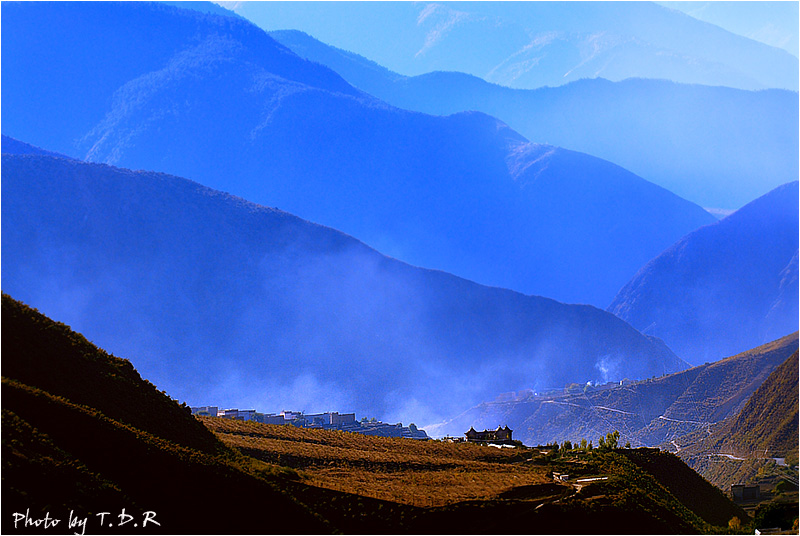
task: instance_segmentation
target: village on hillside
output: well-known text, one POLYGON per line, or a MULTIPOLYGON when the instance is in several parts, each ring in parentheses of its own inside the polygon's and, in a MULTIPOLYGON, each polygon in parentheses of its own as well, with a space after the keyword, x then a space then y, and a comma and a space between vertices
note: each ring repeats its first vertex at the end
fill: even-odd
POLYGON ((278 414, 260 413, 254 410, 220 409, 215 406, 191 407, 192 414, 200 416, 212 416, 236 420, 251 421, 267 424, 288 425, 304 428, 313 428, 331 430, 338 430, 367 435, 386 437, 400 437, 421 440, 429 440, 428 436, 424 430, 419 429, 412 423, 404 427, 402 423, 390 424, 372 419, 363 418, 358 422, 354 413, 346 413, 330 412, 315 414, 305 414, 295 411, 283 411, 278 414))
MULTIPOLYGON (((314 414, 305 414, 301 412, 285 410, 277 414, 267 413, 260 413, 253 409, 246 410, 234 409, 220 409, 216 406, 199 406, 191 407, 192 415, 217 417, 236 420, 251 421, 265 424, 290 425, 302 428, 308 428, 343 431, 365 435, 385 437, 399 437, 420 440, 427 440, 431 439, 423 429, 419 429, 412 423, 405 427, 402 423, 390 424, 365 417, 357 421, 354 413, 346 413, 330 412, 314 414)), ((447 442, 469 442, 501 447, 521 446, 521 442, 512 439, 512 430, 507 426, 498 426, 496 430, 486 430, 479 432, 472 427, 460 438, 447 436, 441 439, 447 442)))

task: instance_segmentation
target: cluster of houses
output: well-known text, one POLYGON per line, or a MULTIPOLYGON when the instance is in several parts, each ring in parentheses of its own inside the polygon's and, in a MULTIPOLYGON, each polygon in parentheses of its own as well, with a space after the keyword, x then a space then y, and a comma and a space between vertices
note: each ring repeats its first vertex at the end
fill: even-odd
POLYGON ((191 407, 193 415, 210 416, 269 424, 286 425, 291 425, 304 428, 312 428, 344 431, 366 435, 389 437, 399 437, 422 440, 429 439, 425 431, 417 428, 413 423, 405 427, 401 423, 393 424, 383 423, 374 419, 357 421, 354 413, 345 413, 331 412, 315 414, 306 414, 294 411, 283 411, 279 414, 259 413, 254 410, 226 409, 220 409, 215 406, 191 407))
MULTIPOLYGON (((283 411, 277 414, 259 413, 254 410, 222 409, 216 406, 191 407, 192 414, 200 416, 209 416, 278 425, 292 425, 298 427, 345 431, 359 434, 386 437, 398 437, 422 440, 430 439, 424 430, 417 428, 413 423, 406 427, 402 423, 390 424, 371 419, 356 420, 355 413, 346 413, 330 412, 315 414, 306 414, 294 411, 283 411)), ((507 425, 496 429, 479 432, 472 427, 465 433, 463 438, 446 437, 442 439, 451 442, 469 442, 500 446, 513 446, 512 431, 507 425)))

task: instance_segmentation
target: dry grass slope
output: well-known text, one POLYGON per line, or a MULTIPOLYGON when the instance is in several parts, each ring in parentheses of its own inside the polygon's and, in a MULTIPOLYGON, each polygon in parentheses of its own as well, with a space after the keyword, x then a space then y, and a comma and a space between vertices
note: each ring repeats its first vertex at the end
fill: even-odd
POLYGON ((291 467, 302 472, 310 485, 418 506, 441 506, 457 502, 495 497, 516 487, 552 483, 546 468, 528 463, 530 455, 526 456, 514 449, 487 448, 471 444, 454 444, 430 441, 426 442, 400 438, 384 438, 337 431, 315 430, 207 417, 202 417, 202 422, 228 446, 237 448, 244 454, 269 463, 291 467))

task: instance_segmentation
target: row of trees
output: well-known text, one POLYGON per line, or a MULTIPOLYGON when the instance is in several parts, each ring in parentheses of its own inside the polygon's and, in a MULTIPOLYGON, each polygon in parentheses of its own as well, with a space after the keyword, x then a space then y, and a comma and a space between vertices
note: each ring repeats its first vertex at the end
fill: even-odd
MULTIPOLYGON (((578 443, 573 444, 571 441, 567 440, 561 443, 555 442, 546 445, 553 452, 559 452, 564 453, 570 451, 591 451, 595 449, 592 441, 588 441, 584 438, 578 443)), ((597 450, 601 452, 607 452, 619 448, 619 442, 620 432, 616 430, 599 438, 597 450)), ((630 442, 626 442, 625 448, 631 448, 630 442)))

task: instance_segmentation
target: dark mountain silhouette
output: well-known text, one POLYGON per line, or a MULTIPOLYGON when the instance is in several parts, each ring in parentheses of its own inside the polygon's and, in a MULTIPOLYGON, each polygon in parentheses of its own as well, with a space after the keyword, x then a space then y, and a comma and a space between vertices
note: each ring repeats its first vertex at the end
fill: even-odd
POLYGON ((657 446, 675 440, 682 444, 679 438, 692 431, 706 435, 709 427, 737 413, 770 374, 791 354, 797 351, 799 336, 795 333, 771 343, 713 363, 706 364, 666 376, 639 382, 624 382, 624 384, 595 386, 574 385, 563 391, 536 395, 532 392, 518 392, 492 402, 483 403, 442 425, 425 429, 431 435, 462 435, 471 425, 479 429, 496 427, 500 422, 514 429, 514 436, 527 444, 543 444, 554 441, 578 441, 582 438, 593 440, 615 430, 620 430, 622 443, 629 441, 635 446, 657 446))
POLYGON ((212 454, 220 451, 221 446, 212 433, 190 415, 190 409, 179 405, 147 381, 142 379, 128 360, 109 355, 63 324, 53 322, 36 311, 3 294, 3 351, 7 353, 3 366, 3 376, 28 386, 86 407, 102 407, 105 416, 166 440, 191 448, 212 454))
POLYGON ((797 90, 798 59, 787 52, 743 37, 651 2, 624 3, 608 2, 434 2, 366 4, 317 2, 308 6, 286 2, 244 3, 236 4, 235 11, 268 30, 299 29, 335 46, 367 56, 397 72, 407 75, 417 75, 437 70, 465 72, 508 87, 527 88, 560 85, 583 78, 601 77, 614 80, 636 77, 667 79, 682 82, 756 89, 773 87, 797 90))
POLYGON ((798 176, 798 97, 796 92, 781 90, 748 91, 721 87, 681 84, 663 80, 630 79, 614 82, 603 79, 584 79, 556 87, 547 87, 531 90, 511 89, 486 82, 480 78, 456 72, 433 72, 413 77, 402 76, 358 55, 326 45, 301 31, 270 31, 271 36, 301 56, 331 68, 355 86, 400 108, 441 115, 470 110, 477 110, 499 118, 528 139, 584 152, 612 161, 633 172, 705 207, 735 209, 798 176))
POLYGON ((3 61, 3 117, 4 133, 66 154, 136 169, 151 169, 176 174, 341 230, 394 257, 415 265, 444 270, 480 283, 604 307, 641 266, 683 235, 713 220, 704 210, 606 161, 546 145, 531 144, 500 121, 477 112, 436 117, 396 109, 350 86, 331 70, 301 59, 248 22, 158 4, 53 3, 4 4, 3 61))
POLYGON ((796 479, 785 464, 796 465, 798 458, 798 354, 796 350, 758 387, 741 410, 710 429, 710 433, 696 432, 677 438, 674 443, 679 447, 678 454, 688 464, 717 485, 724 488, 736 483, 750 482, 757 477, 760 468, 762 474, 785 474, 788 470, 790 478, 796 479), (764 471, 763 464, 773 465, 773 458, 779 459, 784 465, 773 466, 772 471, 764 471))
POLYGON ((608 309, 644 332, 661 338, 680 356, 694 364, 739 352, 796 329, 798 325, 797 253, 798 249, 798 182, 792 182, 782 186, 759 198, 720 221, 690 233, 650 262, 621 290, 608 309))
POLYGON ((686 365, 659 341, 645 337, 613 315, 590 306, 565 305, 552 300, 479 285, 441 272, 418 269, 381 255, 350 237, 275 209, 259 206, 172 176, 41 156, 4 154, 3 158, 2 271, 4 289, 77 328, 93 341, 133 358, 138 369, 176 396, 193 404, 246 405, 266 410, 290 406, 302 410, 344 409, 391 419, 412 417, 419 423, 451 414, 496 392, 542 384, 646 376, 680 370, 686 365))
POLYGON ((181 534, 266 533, 263 522, 253 516, 232 516, 224 509, 211 509, 198 516, 197 505, 218 493, 247 510, 271 516, 272 532, 329 532, 331 527, 279 488, 281 480, 266 472, 257 477, 249 473, 241 457, 227 448, 183 407, 140 377, 129 361, 111 356, 89 343, 85 338, 4 294, 2 298, 3 403, 2 420, 3 444, 3 533, 30 533, 31 527, 16 526, 14 513, 27 512, 33 519, 42 519, 47 511, 51 519, 61 519, 55 528, 67 531, 68 514, 77 519, 89 518, 85 533, 104 533, 124 519, 117 516, 124 510, 130 517, 128 522, 149 533, 181 534), (106 510, 105 529, 96 514, 106 510))

